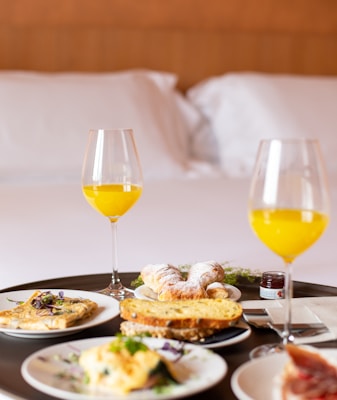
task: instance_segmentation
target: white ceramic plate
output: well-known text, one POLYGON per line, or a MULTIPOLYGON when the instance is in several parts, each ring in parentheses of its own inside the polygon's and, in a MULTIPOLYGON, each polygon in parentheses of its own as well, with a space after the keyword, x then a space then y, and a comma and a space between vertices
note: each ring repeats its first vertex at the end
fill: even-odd
MULTIPOLYGON (((150 289, 150 288, 145 285, 141 285, 135 289, 135 296, 138 298, 148 300, 157 300, 157 294, 150 289)), ((241 291, 237 288, 234 286, 226 284, 224 284, 224 286, 227 290, 229 294, 229 298, 232 300, 236 301, 240 299, 241 295, 241 291)))
MULTIPOLYGON (((98 304, 98 308, 91 317, 74 326, 65 329, 51 330, 47 331, 39 330, 30 330, 14 329, 8 328, 4 325, 0 325, 0 331, 8 335, 20 337, 33 338, 57 337, 72 334, 83 330, 103 323, 119 315, 119 302, 116 300, 105 295, 93 292, 77 290, 59 289, 36 289, 36 290, 49 291, 56 294, 61 291, 63 291, 65 297, 80 297, 89 299, 96 302, 98 304)), ((20 291, 16 291, 0 293, 0 310, 7 310, 16 307, 16 301, 25 301, 36 291, 34 290, 22 290, 20 291)))
MULTIPOLYGON (((109 393, 89 393, 84 385, 80 383, 83 373, 82 369, 75 362, 69 362, 69 355, 75 352, 79 354, 82 350, 105 343, 114 337, 103 337, 67 342, 45 348, 29 356, 22 364, 21 371, 23 378, 32 386, 43 393, 63 399, 80 400, 105 400, 109 399, 122 400, 156 400, 173 399, 188 396, 205 390, 215 385, 226 375, 228 367, 224 359, 209 350, 190 344, 184 344, 184 353, 175 364, 180 377, 184 377, 182 383, 167 389, 160 393, 154 390, 134 391, 127 395, 120 396, 109 393)), ((164 339, 144 338, 144 342, 150 347, 157 350, 161 349, 166 342, 177 349, 181 346, 180 342, 164 339)), ((169 350, 159 350, 167 358, 173 360, 178 356, 169 350)))
POLYGON ((240 327, 241 327, 245 329, 246 330, 236 336, 224 340, 218 339, 220 340, 213 343, 205 344, 200 343, 202 344, 199 345, 205 348, 213 349, 218 348, 230 346, 237 343, 241 342, 247 339, 251 334, 251 328, 246 324, 242 322, 240 322, 235 326, 240 327))
MULTIPOLYGON (((288 359, 288 355, 285 352, 280 354, 274 354, 252 360, 241 365, 233 374, 231 380, 232 389, 239 400, 273 399, 273 388, 275 391, 275 384, 273 381, 282 371, 288 359)), ((337 359, 337 349, 320 349, 328 355, 337 359)))

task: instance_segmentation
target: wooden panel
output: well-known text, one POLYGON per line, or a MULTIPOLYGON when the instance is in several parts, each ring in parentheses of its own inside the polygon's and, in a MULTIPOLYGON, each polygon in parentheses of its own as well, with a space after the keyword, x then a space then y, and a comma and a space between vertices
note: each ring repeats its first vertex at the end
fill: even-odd
POLYGON ((207 77, 225 72, 251 70, 255 71, 326 75, 337 75, 337 0, 231 0, 126 0, 0 0, 0 69, 18 69, 48 71, 112 71, 131 68, 148 68, 176 72, 180 78, 180 87, 184 89, 207 77))
POLYGON ((104 25, 128 28, 151 28, 224 30, 257 31, 320 32, 337 32, 336 17, 337 6, 335 0, 231 0, 119 0, 7 0, 0 0, 0 22, 5 23, 9 21, 18 25, 51 25, 104 25))

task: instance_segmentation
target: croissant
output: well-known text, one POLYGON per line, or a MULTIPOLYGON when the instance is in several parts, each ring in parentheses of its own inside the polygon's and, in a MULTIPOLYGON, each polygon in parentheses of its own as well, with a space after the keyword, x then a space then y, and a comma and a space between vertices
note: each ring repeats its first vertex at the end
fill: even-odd
POLYGON ((147 286, 158 295, 158 300, 163 301, 177 300, 198 299, 212 297, 207 294, 207 287, 214 282, 222 282, 224 278, 224 271, 221 265, 213 261, 208 261, 206 262, 200 262, 191 266, 186 281, 178 268, 168 264, 150 264, 144 267, 141 272, 141 276, 145 285, 147 286))
POLYGON ((224 270, 220 264, 214 261, 209 261, 205 262, 200 262, 192 265, 189 271, 187 281, 197 281, 201 286, 205 288, 214 282, 222 282, 225 275, 224 270))
POLYGON ((183 277, 182 274, 178 268, 169 264, 149 264, 142 268, 141 277, 145 285, 149 287, 153 292, 157 293, 161 292, 164 286, 174 285, 178 282, 183 281, 183 277))
POLYGON ((208 297, 213 299, 220 298, 227 298, 229 297, 229 293, 222 283, 218 282, 214 282, 207 286, 206 292, 208 297))

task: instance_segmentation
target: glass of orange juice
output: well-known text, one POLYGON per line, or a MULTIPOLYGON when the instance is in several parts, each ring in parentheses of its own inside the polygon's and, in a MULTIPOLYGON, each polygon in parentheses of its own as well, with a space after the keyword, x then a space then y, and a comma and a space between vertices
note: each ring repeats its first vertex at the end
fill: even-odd
POLYGON ((112 277, 111 281, 107 287, 99 292, 113 297, 118 300, 125 298, 134 296, 133 291, 125 287, 121 282, 118 272, 117 245, 117 223, 122 216, 137 202, 142 193, 143 183, 142 172, 134 138, 134 134, 132 129, 95 129, 89 131, 89 136, 83 164, 82 175, 82 189, 84 196, 90 205, 98 212, 109 220, 112 228, 113 244, 112 269, 112 277))
POLYGON ((281 343, 260 346, 252 351, 251 358, 282 350, 286 344, 294 340, 291 330, 292 267, 293 261, 318 240, 328 225, 329 219, 329 195, 326 174, 318 141, 307 139, 272 139, 261 141, 259 147, 250 188, 248 207, 248 216, 251 227, 258 238, 272 251, 284 260, 285 270, 285 283, 284 302, 285 316, 281 343))

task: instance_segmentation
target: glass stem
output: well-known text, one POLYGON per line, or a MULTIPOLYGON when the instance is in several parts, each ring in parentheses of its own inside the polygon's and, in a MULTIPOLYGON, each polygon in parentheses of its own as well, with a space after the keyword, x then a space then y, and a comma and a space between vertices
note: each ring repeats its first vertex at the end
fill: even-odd
POLYGON ((282 337, 283 345, 293 342, 294 338, 291 331, 292 311, 291 305, 292 301, 293 293, 292 270, 292 262, 285 262, 285 278, 284 301, 284 327, 282 337))
POLYGON ((113 287, 117 285, 117 286, 121 283, 118 272, 118 262, 117 241, 117 221, 111 221, 112 235, 112 272, 111 283, 113 287))

